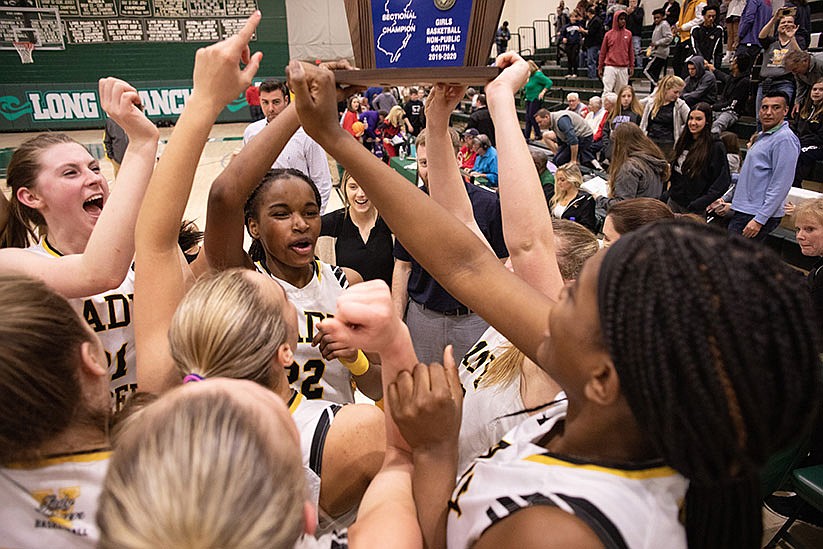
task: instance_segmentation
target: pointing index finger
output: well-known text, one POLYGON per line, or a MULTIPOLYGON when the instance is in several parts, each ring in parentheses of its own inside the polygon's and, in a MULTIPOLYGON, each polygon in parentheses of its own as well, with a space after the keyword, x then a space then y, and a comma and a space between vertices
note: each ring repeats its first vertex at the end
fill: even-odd
POLYGON ((262 17, 261 13, 258 9, 249 17, 243 27, 235 36, 239 38, 246 45, 251 39, 262 17))

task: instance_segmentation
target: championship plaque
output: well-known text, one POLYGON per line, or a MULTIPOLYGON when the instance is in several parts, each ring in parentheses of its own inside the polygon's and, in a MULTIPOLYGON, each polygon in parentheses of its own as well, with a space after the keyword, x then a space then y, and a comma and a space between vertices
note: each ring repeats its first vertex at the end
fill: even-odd
POLYGON ((502 11, 504 0, 344 0, 357 69, 334 71, 338 82, 353 85, 402 85, 444 83, 470 85, 485 85, 500 73, 498 68, 486 66, 493 42, 495 31, 502 11))

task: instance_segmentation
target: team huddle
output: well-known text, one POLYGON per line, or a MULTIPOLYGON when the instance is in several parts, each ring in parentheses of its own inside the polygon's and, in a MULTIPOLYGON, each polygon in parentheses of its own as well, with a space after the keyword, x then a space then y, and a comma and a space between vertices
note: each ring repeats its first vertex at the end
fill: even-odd
POLYGON ((113 192, 86 148, 63 134, 43 134, 18 147, 7 169, 11 198, 0 257, 0 545, 15 547, 612 547, 759 547, 762 530, 759 473, 771 456, 807 436, 820 402, 820 334, 803 280, 766 248, 641 202, 625 201, 610 209, 610 245, 605 250, 582 224, 552 218, 515 109, 514 95, 531 76, 528 63, 511 51, 496 58, 501 74, 484 88, 499 153, 499 197, 507 264, 477 224, 455 154, 461 145, 448 120, 466 89, 438 83, 426 101, 427 194, 416 188, 341 127, 337 104, 344 96, 328 67, 292 61, 286 71, 294 100, 247 142, 211 185, 202 253, 188 258, 178 239, 200 155, 220 111, 249 86, 263 57, 247 45, 261 17, 257 11, 237 35, 196 52, 193 91, 157 163, 158 129, 142 114, 136 89, 115 77, 100 80, 101 104, 130 137, 113 192), (322 261, 316 254, 324 197, 309 173, 273 166, 295 132, 304 132, 339 163, 412 259, 490 328, 471 347, 424 364, 386 282, 322 261), (379 404, 354 404, 355 389, 379 404))

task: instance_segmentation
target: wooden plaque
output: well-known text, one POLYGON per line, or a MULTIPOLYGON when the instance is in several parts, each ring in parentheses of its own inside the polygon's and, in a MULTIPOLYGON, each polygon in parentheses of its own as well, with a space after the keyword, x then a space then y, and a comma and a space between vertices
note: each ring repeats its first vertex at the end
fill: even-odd
POLYGON ((495 31, 502 11, 504 0, 345 0, 347 17, 356 64, 360 71, 334 71, 338 83, 353 85, 404 85, 443 82, 468 85, 484 85, 500 73, 498 68, 485 66, 493 43, 495 31))

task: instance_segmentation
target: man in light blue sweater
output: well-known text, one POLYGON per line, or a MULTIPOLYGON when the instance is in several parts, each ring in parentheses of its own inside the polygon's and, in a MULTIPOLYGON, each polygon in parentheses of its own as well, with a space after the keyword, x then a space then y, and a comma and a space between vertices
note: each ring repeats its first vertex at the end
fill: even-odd
POLYGON ((769 233, 776 228, 784 214, 784 205, 792 184, 800 149, 799 139, 791 130, 785 120, 789 101, 784 91, 770 91, 765 94, 759 112, 763 128, 746 156, 737 184, 708 208, 723 215, 731 209, 733 213, 727 229, 732 233, 736 233, 755 240, 764 240, 769 233))

